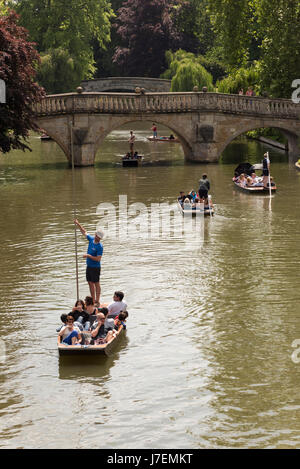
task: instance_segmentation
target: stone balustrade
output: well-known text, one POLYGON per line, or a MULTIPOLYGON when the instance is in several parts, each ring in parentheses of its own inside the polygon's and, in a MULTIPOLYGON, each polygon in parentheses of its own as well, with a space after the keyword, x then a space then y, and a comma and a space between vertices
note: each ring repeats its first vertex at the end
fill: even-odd
POLYGON ((120 93, 75 93, 47 96, 39 103, 35 104, 34 111, 38 117, 44 116, 79 113, 132 114, 149 113, 154 114, 198 112, 203 111, 237 114, 299 119, 300 115, 300 106, 287 99, 271 99, 259 97, 253 97, 215 93, 200 93, 148 93, 144 95, 130 93, 126 94, 120 93))

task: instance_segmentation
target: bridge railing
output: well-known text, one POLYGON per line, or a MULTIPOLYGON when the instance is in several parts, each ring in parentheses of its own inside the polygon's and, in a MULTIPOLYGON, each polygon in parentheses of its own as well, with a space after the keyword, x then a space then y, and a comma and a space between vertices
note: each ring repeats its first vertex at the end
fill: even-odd
POLYGON ((131 93, 75 93, 56 95, 48 95, 40 102, 35 105, 34 111, 38 117, 53 115, 81 113, 135 114, 146 113, 182 113, 206 111, 247 115, 256 115, 300 119, 300 106, 287 99, 271 99, 259 97, 253 97, 215 93, 192 93, 149 93, 142 95, 131 93))

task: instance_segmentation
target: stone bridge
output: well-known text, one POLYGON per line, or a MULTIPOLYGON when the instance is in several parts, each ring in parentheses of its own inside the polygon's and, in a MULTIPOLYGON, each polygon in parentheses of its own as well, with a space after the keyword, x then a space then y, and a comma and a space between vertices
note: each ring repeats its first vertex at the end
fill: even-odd
POLYGON ((171 80, 155 78, 131 77, 109 77, 107 78, 99 78, 91 80, 84 80, 81 84, 81 86, 85 92, 135 92, 136 88, 140 88, 145 90, 145 92, 169 92, 171 87, 171 80))
POLYGON ((300 104, 295 104, 290 100, 199 92, 188 92, 184 93, 148 93, 144 94, 132 93, 73 93, 48 96, 34 106, 38 125, 54 139, 62 149, 71 164, 73 151, 75 166, 88 166, 94 164, 96 154, 106 136, 112 131, 127 123, 139 121, 155 122, 166 126, 177 135, 182 145, 186 160, 199 163, 216 162, 228 144, 238 136, 250 130, 269 127, 278 129, 287 136, 289 153, 292 158, 299 158, 300 120, 300 104))

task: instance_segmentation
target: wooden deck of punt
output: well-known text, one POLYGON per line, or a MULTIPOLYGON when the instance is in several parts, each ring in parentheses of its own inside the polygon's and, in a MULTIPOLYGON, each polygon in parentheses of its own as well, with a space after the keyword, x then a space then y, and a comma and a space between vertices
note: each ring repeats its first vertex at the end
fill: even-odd
MULTIPOLYGON (((270 192, 269 187, 258 186, 252 187, 244 187, 233 181, 234 185, 239 189, 244 192, 252 194, 269 194, 270 192)), ((271 193, 277 192, 276 191, 277 189, 276 184, 275 186, 271 186, 271 193)))
POLYGON ((115 337, 109 342, 105 344, 99 345, 77 345, 73 346, 69 345, 64 345, 62 344, 58 345, 58 351, 60 356, 66 356, 66 355, 70 356, 74 355, 78 356, 78 355, 82 356, 89 355, 105 355, 109 356, 112 352, 114 347, 118 343, 120 338, 124 333, 123 326, 115 337))
POLYGON ((214 214, 214 209, 212 208, 211 210, 207 208, 203 210, 201 209, 192 209, 184 210, 179 202, 177 200, 178 207, 182 215, 190 215, 192 212, 192 216, 196 216, 198 214, 202 214, 205 216, 213 216, 214 214))
POLYGON ((168 137, 159 137, 155 138, 151 136, 152 137, 147 137, 148 140, 152 142, 162 142, 175 143, 179 143, 179 140, 177 138, 171 139, 168 137))
POLYGON ((300 172, 300 166, 299 162, 296 162, 295 165, 298 171, 299 170, 300 172))

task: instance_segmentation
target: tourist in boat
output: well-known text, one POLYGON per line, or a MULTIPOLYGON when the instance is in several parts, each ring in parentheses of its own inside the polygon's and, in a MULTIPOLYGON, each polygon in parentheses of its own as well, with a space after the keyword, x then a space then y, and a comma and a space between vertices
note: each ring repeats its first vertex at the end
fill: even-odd
POLYGON ((249 187, 253 185, 253 182, 251 177, 249 175, 246 179, 246 185, 249 187))
POLYGON ((184 210, 188 210, 192 208, 192 206, 190 198, 186 197, 183 204, 183 208, 184 210))
POLYGON ((125 312, 120 312, 120 313, 116 318, 114 321, 114 327, 116 331, 119 331, 121 326, 123 326, 124 329, 126 329, 126 321, 127 315, 126 317, 125 312))
POLYGON ((128 140, 130 148, 130 152, 133 156, 133 151, 134 147, 135 139, 136 138, 132 130, 130 132, 130 136, 128 140))
POLYGON ((123 301, 124 295, 124 293, 120 291, 116 291, 114 294, 112 303, 108 305, 108 318, 115 318, 122 311, 126 310, 127 308, 127 303, 123 301))
POLYGON ((157 127, 155 123, 154 122, 151 129, 153 133, 153 138, 156 139, 158 135, 157 132, 157 127))
POLYGON ((180 194, 177 200, 178 200, 178 202, 182 205, 186 197, 184 192, 180 191, 180 194))
POLYGON ((80 331, 75 325, 74 327, 74 318, 69 314, 66 319, 66 325, 62 327, 58 335, 58 344, 71 345, 80 345, 80 343, 82 339, 80 331))
POLYGON ((199 181, 199 188, 198 192, 199 194, 199 198, 201 202, 207 200, 208 196, 208 192, 210 189, 210 183, 209 181, 206 173, 204 173, 199 181))
POLYGON ((195 200, 197 197, 197 195, 195 191, 193 190, 191 191, 190 191, 189 195, 191 199, 192 202, 195 202, 195 200))
POLYGON ((93 298, 93 302, 99 307, 101 289, 100 282, 101 264, 101 260, 103 253, 103 246, 101 242, 104 236, 103 231, 99 229, 96 232, 94 237, 88 234, 86 230, 81 226, 77 219, 73 221, 79 228, 81 232, 85 237, 89 243, 87 253, 82 256, 86 259, 86 279, 88 283, 91 297, 93 298))
POLYGON ((91 344, 94 345, 100 345, 106 343, 112 338, 112 334, 113 330, 111 329, 107 329, 104 324, 106 319, 104 314, 102 313, 98 313, 96 317, 97 318, 97 322, 94 326, 93 324, 93 329, 91 332, 91 338, 92 336, 91 344))
POLYGON ((85 298, 85 302, 86 308, 85 306, 85 311, 87 314, 86 318, 85 316, 85 321, 83 325, 85 331, 90 330, 91 326, 95 320, 98 313, 98 311, 97 307, 95 307, 93 299, 90 295, 85 298))
POLYGON ((138 159, 138 153, 136 150, 133 156, 135 158, 133 159, 138 159))
POLYGON ((174 140, 175 138, 173 134, 171 134, 169 138, 169 140, 174 140))
POLYGON ((263 186, 266 187, 267 187, 269 175, 270 169, 270 161, 266 152, 264 155, 264 157, 262 162, 263 168, 263 186))
POLYGON ((245 187, 247 182, 246 179, 245 175, 243 172, 239 177, 238 183, 243 187, 245 187))

